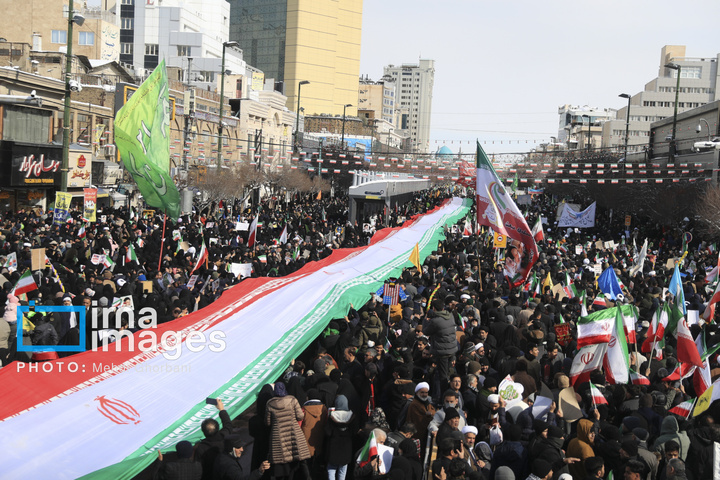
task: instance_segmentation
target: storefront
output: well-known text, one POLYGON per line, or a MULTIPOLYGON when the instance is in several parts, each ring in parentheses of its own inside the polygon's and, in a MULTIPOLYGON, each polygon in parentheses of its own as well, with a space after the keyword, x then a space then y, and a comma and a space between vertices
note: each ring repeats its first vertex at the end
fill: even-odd
POLYGON ((39 213, 47 210, 48 204, 54 200, 54 191, 60 187, 61 181, 62 147, 58 145, 41 145, 2 141, 0 145, 0 207, 4 211, 10 210, 17 211, 23 209, 27 210, 31 209, 39 213))

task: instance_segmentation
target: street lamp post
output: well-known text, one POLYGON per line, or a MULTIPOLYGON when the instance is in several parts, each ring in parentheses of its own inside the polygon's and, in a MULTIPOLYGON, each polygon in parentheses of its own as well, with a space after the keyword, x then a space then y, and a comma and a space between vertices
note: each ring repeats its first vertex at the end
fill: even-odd
POLYGON ((300 112, 300 104, 301 86, 311 83, 307 80, 303 80, 298 83, 298 92, 296 104, 296 111, 297 109, 296 118, 295 134, 294 143, 294 151, 297 152, 299 147, 298 142, 299 120, 300 112))
MULTIPOLYGON (((709 123, 704 118, 700 118, 698 122, 704 122, 707 130, 707 140, 709 143, 710 139, 710 132, 709 123)), ((702 127, 699 123, 697 127, 696 126, 696 131, 697 133, 701 133, 702 129, 702 127)))
POLYGON ((221 87, 219 111, 218 139, 217 166, 220 169, 222 165, 222 151, 223 113, 224 93, 225 63, 226 47, 238 47, 240 43, 234 41, 223 42, 221 69, 221 87))
POLYGON ((352 104, 347 104, 343 106, 343 116, 342 127, 341 144, 341 148, 344 152, 345 148, 344 143, 345 131, 346 111, 347 106, 348 107, 352 107, 352 104))
POLYGON ((84 22, 84 16, 74 14, 74 0, 69 0, 68 5, 68 22, 66 44, 66 57, 65 88, 63 117, 63 143, 62 154, 61 177, 61 192, 67 192, 69 164, 70 126, 71 86, 70 84, 72 72, 73 23, 77 23, 81 27, 84 22))
POLYGON ((588 131, 587 150, 589 154, 591 147, 591 117, 588 115, 582 115, 582 118, 587 118, 588 120, 588 131))
POLYGON ((679 92, 679 88, 681 73, 681 65, 673 63, 669 63, 664 66, 667 68, 672 69, 677 71, 677 80, 676 85, 673 121, 671 141, 669 147, 669 153, 671 157, 675 157, 676 147, 676 134, 677 116, 678 106, 679 92))
POLYGON ((623 93, 618 96, 621 98, 627 98, 628 102, 626 114, 626 128, 624 146, 624 154, 625 162, 627 162, 629 136, 630 107, 631 95, 623 93))

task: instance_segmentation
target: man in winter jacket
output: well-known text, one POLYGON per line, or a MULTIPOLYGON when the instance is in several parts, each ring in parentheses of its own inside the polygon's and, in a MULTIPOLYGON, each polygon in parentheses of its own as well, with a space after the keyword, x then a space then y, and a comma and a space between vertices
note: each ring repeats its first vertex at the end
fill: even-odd
POLYGON ((259 468, 253 471, 248 475, 244 474, 240 459, 244 450, 245 442, 239 436, 236 438, 228 438, 226 442, 229 452, 219 455, 216 460, 213 471, 215 480, 259 480, 265 471, 271 467, 269 461, 263 461, 259 468))
POLYGON ((437 367, 435 374, 433 389, 433 395, 439 399, 440 394, 447 388, 450 365, 452 356, 456 354, 457 350, 456 328, 454 320, 450 313, 445 310, 445 305, 443 301, 439 299, 434 299, 432 303, 432 307, 428 313, 428 317, 423 325, 423 333, 429 337, 433 353, 436 357, 437 367))
POLYGON ((690 440, 686 432, 679 432, 679 427, 676 418, 671 415, 663 419, 659 438, 654 439, 653 450, 662 453, 664 450, 664 444, 671 440, 675 441, 680 447, 679 456, 684 462, 687 457, 690 444, 690 440))
POLYGON ((222 430, 217 421, 211 418, 204 420, 200 426, 205 438, 195 445, 195 458, 202 464, 203 470, 202 480, 211 480, 213 477, 213 470, 216 459, 223 451, 225 438, 231 433, 232 424, 229 415, 225 409, 222 400, 217 398, 217 406, 222 424, 222 430))

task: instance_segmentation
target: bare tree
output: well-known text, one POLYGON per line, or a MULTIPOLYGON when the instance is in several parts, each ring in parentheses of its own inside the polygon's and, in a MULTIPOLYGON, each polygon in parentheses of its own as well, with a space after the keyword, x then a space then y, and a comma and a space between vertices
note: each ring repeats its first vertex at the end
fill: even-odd
POLYGON ((696 212, 700 219, 701 231, 709 237, 715 239, 720 238, 720 186, 713 184, 707 186, 703 194, 699 196, 696 212))

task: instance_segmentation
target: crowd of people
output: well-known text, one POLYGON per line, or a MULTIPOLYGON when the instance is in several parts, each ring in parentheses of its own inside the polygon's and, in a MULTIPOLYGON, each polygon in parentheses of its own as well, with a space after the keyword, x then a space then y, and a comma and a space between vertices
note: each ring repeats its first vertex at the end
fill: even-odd
MULTIPOLYGON (((545 240, 539 242, 540 255, 534 269, 537 278, 550 280, 539 290, 509 286, 489 235, 461 222, 447 229, 446 237, 423 263, 422 272, 412 267, 391 281, 401 284, 405 299, 392 306, 373 296, 343 317, 331 320, 322 334, 274 383, 262 387, 248 426, 252 439, 251 468, 243 470, 240 459, 248 445, 236 432, 219 398, 221 424, 211 418, 202 423, 203 440, 194 446, 180 441, 174 460, 160 459, 155 467, 158 478, 251 479, 494 479, 541 480, 558 479, 697 480, 713 478, 713 442, 720 442, 720 427, 713 422, 720 406, 716 401, 700 415, 670 413, 670 409, 699 396, 691 376, 680 379, 675 337, 668 331, 661 355, 643 353, 641 347, 654 316, 671 298, 666 295, 676 259, 682 259, 683 287, 688 309, 702 311, 714 290, 708 272, 718 265, 718 253, 712 244, 683 234, 695 231, 691 221, 669 227, 652 223, 624 226, 624 216, 598 210, 594 229, 557 228, 555 220, 559 199, 539 194, 525 212, 530 226, 538 216, 545 219, 545 240), (577 351, 577 323, 585 308, 589 314, 613 304, 593 301, 600 293, 594 264, 613 268, 625 288, 623 302, 637 306, 635 342, 628 345, 630 368, 647 376, 648 382, 613 384, 601 368, 591 373, 589 380, 570 385, 570 370, 577 351), (649 248, 644 268, 631 277, 637 248, 647 237, 649 248), (547 283, 566 285, 569 278, 585 299, 563 295, 547 283), (510 407, 508 390, 522 392, 510 407), (590 384, 605 398, 599 402, 590 384)), ((228 214, 189 217, 166 232, 161 269, 156 268, 163 233, 159 219, 129 221, 128 212, 112 212, 83 239, 79 238, 80 222, 55 227, 49 219, 20 212, 4 217, 1 254, 17 252, 18 266, 3 287, 7 295, 19 273, 30 264, 30 248, 45 246, 54 269, 43 270, 35 296, 45 301, 62 302, 63 291, 76 293, 70 302, 97 300, 101 304, 129 294, 137 305, 162 305, 166 322, 212 302, 227 287, 239 281, 224 266, 233 263, 252 263, 254 275, 285 275, 337 248, 367 244, 371 231, 347 223, 347 206, 342 199, 268 204, 260 215, 259 243, 254 249, 246 248, 247 233, 234 230, 238 217, 228 214), (185 287, 202 239, 218 238, 193 290, 185 287), (92 253, 109 252, 116 260, 113 270, 92 263, 92 253), (128 244, 140 245, 137 263, 120 263, 128 244), (286 244, 275 242, 286 224, 290 239, 286 244), (195 249, 183 251, 174 229, 195 249)), ((405 217, 432 208, 444 199, 436 192, 425 192, 377 224, 395 225, 405 217)), ((692 325, 693 338, 703 335, 706 352, 720 342, 720 333, 714 322, 692 325)), ((717 355, 708 356, 713 379, 720 374, 717 355)), ((0 349, 13 353, 0 334, 0 349)), ((46 322, 63 330, 60 318, 46 322)), ((38 326, 26 336, 34 340, 38 326)), ((570 199, 589 205, 589 199, 570 199)))

